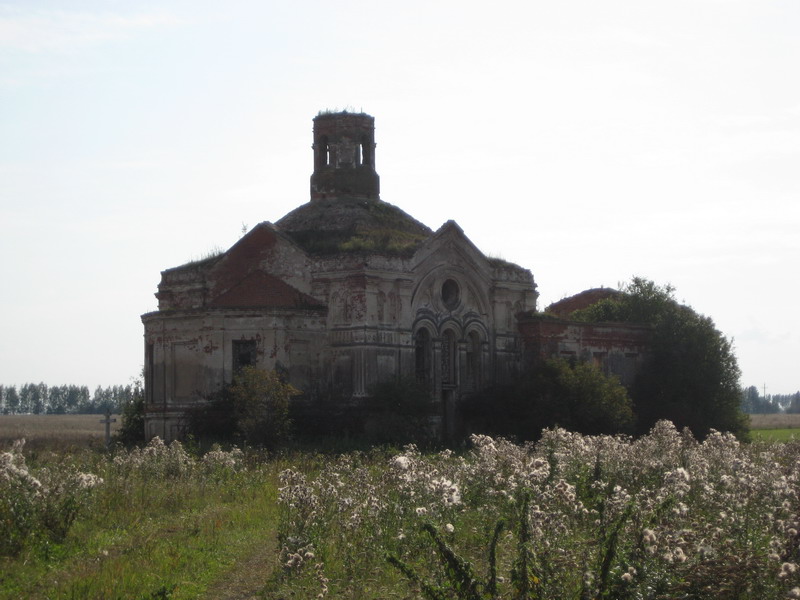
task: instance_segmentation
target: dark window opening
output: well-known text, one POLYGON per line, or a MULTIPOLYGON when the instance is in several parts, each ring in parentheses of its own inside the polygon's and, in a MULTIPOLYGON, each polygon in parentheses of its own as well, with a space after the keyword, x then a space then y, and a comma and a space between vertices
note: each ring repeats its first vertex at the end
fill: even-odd
POLYGON ((442 338, 441 360, 442 364, 442 384, 456 384, 456 371, 455 367, 456 349, 455 336, 452 331, 446 331, 442 338))
POLYGON ((452 279, 447 279, 442 286, 441 294, 443 303, 447 309, 452 310, 458 306, 460 299, 460 289, 458 283, 452 279))
POLYGON ((370 151, 366 135, 361 137, 360 149, 362 158, 362 163, 366 165, 371 165, 371 158, 370 151))
POLYGON ((329 142, 327 136, 323 136, 321 139, 320 148, 320 162, 322 167, 330 166, 331 162, 331 156, 329 142))
POLYGON ((480 338, 476 332, 471 332, 468 337, 466 356, 467 380, 468 384, 473 390, 477 390, 480 386, 480 364, 481 360, 480 345, 480 338))
POLYGON ((232 370, 234 375, 238 374, 245 366, 256 366, 257 354, 257 344, 255 340, 236 340, 232 342, 232 370))
POLYGON ((429 386, 432 380, 431 367, 432 362, 431 357, 431 339, 428 330, 423 328, 418 331, 415 336, 415 372, 417 381, 429 386))
POLYGON ((151 343, 147 343, 145 351, 145 363, 146 367, 145 372, 145 387, 146 395, 145 402, 149 404, 153 403, 153 392, 154 394, 153 385, 154 363, 154 345, 151 343))

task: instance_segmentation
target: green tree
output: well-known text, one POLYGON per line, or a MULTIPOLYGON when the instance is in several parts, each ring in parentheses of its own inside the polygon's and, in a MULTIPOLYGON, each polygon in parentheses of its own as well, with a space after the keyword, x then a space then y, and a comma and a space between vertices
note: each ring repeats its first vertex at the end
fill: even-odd
POLYGON ((632 393, 640 432, 648 431, 657 420, 668 419, 680 428, 689 427, 696 436, 704 437, 711 428, 746 436, 747 421, 741 410, 740 372, 731 342, 720 333, 711 319, 676 301, 672 286, 658 286, 654 282, 636 277, 622 289, 623 294, 602 300, 587 308, 572 314, 572 318, 591 322, 610 321, 645 323, 653 326, 651 355, 639 372, 632 393))
POLYGON ((800 413, 800 392, 797 392, 790 396, 790 400, 786 409, 786 413, 800 413))
POLYGON ((145 429, 144 418, 145 410, 144 391, 140 380, 137 380, 131 390, 130 399, 122 403, 120 407, 121 411, 121 424, 119 429, 115 435, 115 440, 124 445, 132 445, 144 441, 145 437, 145 429))
POLYGON ((548 425, 558 425, 567 429, 585 434, 609 434, 632 431, 635 421, 632 405, 626 390, 615 376, 606 376, 596 365, 585 362, 572 362, 561 359, 554 359, 545 362, 537 372, 533 382, 539 390, 537 394, 539 409, 553 422, 548 425))
POLYGON ((251 444, 272 448, 278 447, 286 441, 290 433, 289 402, 291 397, 300 393, 293 386, 282 381, 276 371, 267 371, 251 366, 246 366, 238 373, 228 391, 232 405, 236 434, 245 441, 251 444))
POLYGON ((528 377, 509 387, 490 390, 467 400, 462 408, 471 430, 497 435, 509 435, 521 440, 537 439, 543 428, 556 426, 586 434, 605 434, 630 433, 634 430, 635 419, 631 401, 625 388, 615 376, 606 376, 595 364, 561 359, 550 359, 537 366, 528 377))
POLYGON ((32 412, 33 400, 35 392, 35 384, 26 383, 21 386, 19 392, 19 399, 17 412, 21 414, 28 414, 32 412))
POLYGON ((9 414, 15 414, 19 412, 20 402, 20 397, 15 385, 5 387, 5 405, 4 410, 9 414))

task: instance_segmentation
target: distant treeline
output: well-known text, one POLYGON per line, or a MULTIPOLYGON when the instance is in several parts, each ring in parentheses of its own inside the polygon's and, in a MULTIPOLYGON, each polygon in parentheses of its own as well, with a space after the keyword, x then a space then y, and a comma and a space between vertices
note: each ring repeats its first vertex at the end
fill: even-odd
POLYGON ((101 414, 107 412, 117 413, 127 404, 131 402, 137 394, 141 394, 141 386, 138 382, 124 386, 97 387, 93 393, 85 386, 70 385, 48 386, 43 383, 28 383, 19 387, 0 385, 0 414, 101 414))
MULTIPOLYGON (((141 382, 135 382, 124 386, 97 387, 92 394, 87 386, 68 385, 50 386, 43 383, 28 383, 19 387, 0 384, 0 414, 102 414, 108 411, 118 413, 138 395, 142 393, 141 382)), ((790 394, 773 394, 761 395, 757 387, 751 386, 741 390, 741 410, 747 414, 800 413, 800 391, 790 394)))
POLYGON ((742 411, 751 414, 771 414, 784 412, 789 413, 800 413, 800 391, 790 394, 774 394, 760 395, 758 388, 754 386, 751 386, 742 390, 742 411))

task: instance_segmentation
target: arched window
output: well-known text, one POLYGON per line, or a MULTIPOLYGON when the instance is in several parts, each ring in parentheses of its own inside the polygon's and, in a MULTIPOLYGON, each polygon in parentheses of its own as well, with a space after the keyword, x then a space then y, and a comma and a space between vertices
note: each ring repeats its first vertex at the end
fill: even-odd
POLYGON ((319 140, 318 147, 315 147, 316 151, 316 160, 315 169, 317 169, 330 166, 330 150, 328 138, 327 136, 322 136, 319 140))
POLYGON ((473 331, 468 335, 467 342, 466 358, 467 380, 468 384, 474 391, 480 388, 481 365, 481 345, 480 338, 477 332, 473 331))
POLYGON ((420 328, 415 335, 415 372, 417 380, 422 384, 430 385, 432 381, 432 350, 431 337, 429 331, 424 328, 420 328))
POLYGON ((362 136, 361 139, 360 148, 362 160, 362 164, 370 166, 371 164, 371 156, 367 136, 362 136))
POLYGON ((442 337, 441 359, 442 365, 442 384, 457 384, 456 369, 456 362, 457 352, 455 335, 452 330, 446 330, 442 337))

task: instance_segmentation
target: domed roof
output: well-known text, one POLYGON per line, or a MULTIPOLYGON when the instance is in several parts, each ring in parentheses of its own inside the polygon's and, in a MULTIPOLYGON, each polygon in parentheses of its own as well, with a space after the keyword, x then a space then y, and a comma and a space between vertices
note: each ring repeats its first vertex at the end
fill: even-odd
POLYGON ((289 213, 275 223, 279 230, 285 234, 308 253, 315 254, 331 254, 343 252, 369 252, 405 256, 410 255, 432 234, 432 230, 392 204, 376 199, 370 200, 338 197, 312 200, 289 213))

